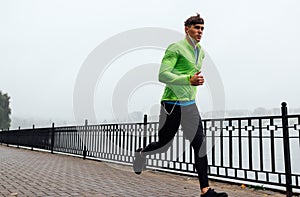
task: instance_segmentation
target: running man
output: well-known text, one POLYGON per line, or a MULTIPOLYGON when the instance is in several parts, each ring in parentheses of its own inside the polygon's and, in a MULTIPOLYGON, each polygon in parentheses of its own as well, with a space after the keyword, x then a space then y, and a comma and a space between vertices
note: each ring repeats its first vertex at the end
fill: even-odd
POLYGON ((227 193, 218 193, 209 187, 208 174, 208 163, 205 144, 205 137, 203 132, 203 128, 199 111, 195 103, 195 99, 198 86, 204 85, 204 78, 201 72, 202 62, 205 56, 204 52, 199 43, 202 37, 204 29, 204 21, 198 13, 196 16, 192 16, 187 19, 184 24, 184 28, 186 35, 184 39, 176 43, 169 45, 165 52, 161 65, 159 73, 159 81, 166 84, 161 101, 161 107, 159 120, 158 141, 151 143, 144 148, 140 148, 136 150, 135 157, 133 164, 133 168, 136 174, 140 174, 145 167, 146 163, 146 156, 167 151, 171 144, 181 124, 184 136, 191 142, 195 155, 195 166, 198 175, 201 193, 201 197, 227 197, 227 193))

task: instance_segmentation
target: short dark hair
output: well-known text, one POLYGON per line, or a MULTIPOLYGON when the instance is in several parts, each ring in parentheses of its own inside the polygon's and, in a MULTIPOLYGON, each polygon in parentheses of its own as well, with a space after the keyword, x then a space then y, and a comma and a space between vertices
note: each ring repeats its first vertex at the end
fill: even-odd
POLYGON ((197 24, 204 24, 204 22, 203 18, 201 18, 199 13, 198 12, 196 16, 192 16, 187 19, 184 23, 185 26, 189 26, 197 24))

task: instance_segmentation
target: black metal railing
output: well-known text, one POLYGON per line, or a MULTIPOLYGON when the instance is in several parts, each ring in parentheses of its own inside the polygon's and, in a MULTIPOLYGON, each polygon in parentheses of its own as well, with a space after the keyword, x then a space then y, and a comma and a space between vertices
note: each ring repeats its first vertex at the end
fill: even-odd
MULTIPOLYGON (((276 186, 277 189, 286 191, 287 197, 300 190, 300 166, 298 162, 300 158, 300 115, 288 115, 287 110, 286 103, 282 103, 282 115, 278 116, 250 117, 229 118, 221 119, 209 119, 203 120, 203 124, 206 137, 206 144, 209 161, 209 174, 211 178, 217 179, 221 178, 229 182, 249 182, 253 184, 259 184, 265 187, 271 187, 276 186)), ((143 147, 147 144, 158 139, 157 133, 158 127, 158 122, 148 122, 146 114, 142 123, 88 125, 87 121, 81 126, 55 127, 53 123, 49 128, 20 129, 0 132, 0 143, 10 145, 21 146, 42 149, 54 152, 60 152, 92 158, 130 164, 133 162, 134 151, 139 147, 143 147)), ((194 154, 188 140, 185 139, 181 130, 179 130, 167 152, 149 156, 147 160, 147 167, 152 168, 179 173, 197 174, 194 167, 194 154)))

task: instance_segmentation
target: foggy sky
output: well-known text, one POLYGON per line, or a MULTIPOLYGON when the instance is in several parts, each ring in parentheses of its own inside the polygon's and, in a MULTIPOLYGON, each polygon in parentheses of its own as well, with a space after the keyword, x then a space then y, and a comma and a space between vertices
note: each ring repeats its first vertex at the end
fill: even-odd
MULTIPOLYGON (((191 1, 168 0, 162 1, 157 0, 145 1, 114 1, 44 0, 0 0, 0 90, 4 93, 8 93, 11 99, 12 116, 24 118, 60 119, 69 122, 73 122, 73 93, 77 75, 83 63, 91 52, 100 44, 116 34, 133 29, 145 27, 158 27, 171 29, 183 33, 183 23, 186 18, 199 12, 205 20, 205 29, 201 44, 213 60, 222 78, 225 93, 226 109, 245 109, 252 110, 259 107, 270 108, 279 107, 282 101, 288 102, 289 107, 300 107, 299 101, 300 67, 300 42, 298 37, 300 30, 298 19, 300 18, 300 3, 296 0, 226 0, 205 0, 191 1)), ((162 87, 146 87, 144 91, 152 90, 153 97, 138 104, 133 94, 128 106, 134 110, 148 110, 147 105, 157 105, 161 96, 162 87)), ((159 63, 163 54, 163 50, 141 53, 128 59, 133 64, 152 63, 159 63)), ((96 102, 95 106, 99 111, 99 121, 110 116, 109 105, 106 105, 103 90, 100 97, 99 89, 95 94, 96 102)), ((122 73, 107 72, 104 78, 106 86, 106 95, 111 96, 109 90, 113 88, 113 82, 118 80, 122 73)), ((115 67, 123 65, 121 59, 115 63, 115 67)), ((141 101, 142 90, 135 95, 141 101)), ((209 110, 202 102, 201 107, 203 111, 209 110)), ((203 98, 207 91, 202 91, 203 98)))

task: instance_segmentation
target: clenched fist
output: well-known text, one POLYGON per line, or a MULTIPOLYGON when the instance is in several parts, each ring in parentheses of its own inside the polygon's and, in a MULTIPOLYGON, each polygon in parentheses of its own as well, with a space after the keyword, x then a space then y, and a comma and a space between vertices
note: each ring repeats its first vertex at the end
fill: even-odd
POLYGON ((196 73, 195 72, 194 77, 193 75, 190 79, 190 84, 194 86, 196 86, 203 85, 204 81, 204 79, 203 75, 200 75, 201 71, 196 73))

